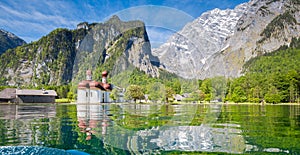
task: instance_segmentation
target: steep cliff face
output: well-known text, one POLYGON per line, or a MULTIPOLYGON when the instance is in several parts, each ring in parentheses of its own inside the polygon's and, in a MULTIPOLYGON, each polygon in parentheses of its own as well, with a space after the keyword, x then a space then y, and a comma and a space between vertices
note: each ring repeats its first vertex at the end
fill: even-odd
POLYGON ((83 40, 80 40, 79 43, 73 71, 73 82, 76 82, 85 78, 85 71, 88 69, 92 69, 94 73, 94 78, 99 79, 101 78, 101 73, 103 70, 107 70, 110 72, 110 76, 114 76, 128 69, 128 68, 135 67, 154 77, 159 77, 158 68, 152 65, 151 61, 158 61, 158 59, 151 54, 151 47, 145 27, 144 23, 140 21, 136 21, 124 22, 120 20, 117 16, 113 16, 110 20, 105 23, 101 24, 96 24, 92 30, 90 30, 83 40))
POLYGON ((244 4, 237 6, 234 10, 229 9, 225 10, 215 9, 211 11, 204 13, 198 18, 191 23, 187 24, 183 29, 171 37, 167 42, 157 49, 154 49, 153 53, 159 57, 162 67, 171 72, 179 75, 185 78, 199 78, 202 73, 200 69, 204 67, 202 66, 206 63, 207 59, 217 52, 221 50, 225 41, 227 37, 233 34, 238 21, 248 8, 248 4, 244 4))
POLYGON ((218 52, 213 56, 209 60, 205 67, 203 69, 204 74, 200 77, 211 77, 217 75, 222 75, 234 77, 241 75, 242 68, 245 63, 252 58, 276 50, 282 46, 286 45, 288 46, 291 42, 292 38, 296 38, 300 37, 300 14, 299 10, 300 6, 300 1, 294 0, 267 0, 263 1, 250 1, 249 4, 251 6, 249 12, 241 17, 236 27, 235 33, 224 44, 224 49, 218 52))
POLYGON ((187 24, 183 29, 169 39, 167 43, 152 52, 159 57, 161 66, 167 70, 185 78, 195 78, 202 79, 217 76, 228 76, 235 77, 241 75, 242 66, 249 60, 254 57, 261 55, 267 52, 271 52, 283 45, 289 45, 293 37, 298 38, 300 35, 299 0, 251 0, 250 2, 242 4, 231 10, 221 10, 217 9, 204 13, 197 19, 191 23, 187 24))
POLYGON ((11 33, 4 30, 0 29, 0 55, 6 51, 7 49, 11 49, 21 45, 26 44, 26 42, 15 35, 11 33))
POLYGON ((4 85, 30 85, 34 86, 43 84, 52 85, 56 85, 67 84, 73 80, 75 82, 79 80, 85 79, 85 73, 86 69, 92 69, 94 72, 94 78, 100 78, 101 72, 104 70, 112 71, 116 70, 116 63, 122 56, 126 60, 124 69, 130 65, 138 68, 153 76, 158 76, 158 72, 156 67, 151 65, 150 58, 156 59, 151 54, 149 40, 143 23, 139 21, 124 22, 120 21, 118 17, 114 16, 109 21, 102 23, 87 24, 83 27, 79 25, 76 30, 58 29, 45 36, 38 41, 9 50, 0 56, 0 71, 5 74, 0 75, 0 83, 4 85))

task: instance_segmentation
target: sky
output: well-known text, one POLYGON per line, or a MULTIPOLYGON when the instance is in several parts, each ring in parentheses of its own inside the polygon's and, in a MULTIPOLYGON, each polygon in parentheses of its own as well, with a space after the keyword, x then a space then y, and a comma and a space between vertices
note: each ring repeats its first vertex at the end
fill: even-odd
POLYGON ((173 33, 183 28, 183 26, 197 18, 204 12, 217 8, 222 9, 231 9, 240 4, 249 1, 247 0, 129 0, 125 1, 107 0, 0 0, 0 28, 13 33, 24 40, 28 43, 39 39, 57 28, 62 28, 75 29, 78 23, 85 21, 85 22, 94 23, 104 22, 113 15, 118 15, 120 19, 125 21, 132 20, 141 20, 145 22, 150 41, 159 44, 164 41, 173 33))

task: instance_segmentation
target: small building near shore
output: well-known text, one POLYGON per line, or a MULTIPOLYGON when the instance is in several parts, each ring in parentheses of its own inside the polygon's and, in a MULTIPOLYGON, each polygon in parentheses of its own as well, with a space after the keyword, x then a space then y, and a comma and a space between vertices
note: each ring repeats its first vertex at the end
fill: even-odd
POLYGON ((181 101, 185 98, 184 97, 178 94, 174 95, 173 96, 176 101, 181 101))
POLYGON ((16 101, 19 103, 55 103, 55 98, 57 95, 56 91, 52 90, 43 90, 45 89, 39 90, 21 89, 16 89, 16 101))
POLYGON ((15 103, 16 101, 16 89, 14 88, 7 88, 3 90, 0 92, 0 102, 11 103, 15 103))
POLYGON ((107 75, 108 75, 107 71, 102 72, 102 82, 99 82, 92 80, 92 71, 90 70, 89 69, 86 73, 86 80, 81 81, 78 85, 77 96, 77 103, 108 103, 112 102, 112 99, 110 98, 110 94, 113 88, 113 85, 108 83, 107 82, 107 75))
POLYGON ((11 88, 7 88, 0 92, 0 102, 13 103, 55 103, 55 98, 57 95, 57 93, 53 90, 40 90, 22 89, 11 88))

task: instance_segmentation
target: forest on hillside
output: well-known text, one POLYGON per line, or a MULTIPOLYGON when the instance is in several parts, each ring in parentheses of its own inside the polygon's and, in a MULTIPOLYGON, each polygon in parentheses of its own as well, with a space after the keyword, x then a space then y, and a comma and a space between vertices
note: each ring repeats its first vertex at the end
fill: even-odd
MULTIPOLYGON (((223 102, 230 101, 238 103, 241 102, 251 102, 256 103, 260 102, 277 103, 299 102, 300 84, 300 39, 293 38, 290 46, 284 46, 274 52, 265 54, 261 56, 254 58, 247 62, 244 66, 243 76, 236 78, 217 77, 203 80, 187 80, 166 74, 159 79, 155 79, 137 71, 132 73, 129 77, 127 86, 141 87, 139 89, 135 88, 134 91, 143 94, 148 94, 150 100, 155 100, 168 101, 168 98, 175 94, 189 94, 185 101, 221 101, 223 102)), ((134 98, 139 99, 143 98, 143 95, 139 97, 135 94, 134 98)), ((133 94, 129 94, 128 99, 132 99, 133 94)))
MULTIPOLYGON (((244 66, 243 76, 236 78, 217 77, 203 80, 187 80, 179 77, 174 74, 169 73, 163 70, 160 70, 160 78, 154 78, 135 68, 122 72, 116 76, 110 77, 108 81, 122 88, 126 88, 125 98, 128 100, 135 100, 145 99, 145 94, 148 99, 154 102, 160 101, 165 102, 172 102, 174 94, 188 94, 183 101, 189 102, 212 101, 216 101, 223 102, 230 101, 238 103, 241 102, 249 102, 256 103, 260 102, 277 103, 299 102, 300 86, 300 38, 298 39, 293 38, 290 46, 284 46, 274 52, 265 54, 261 56, 254 58, 247 62, 244 66)), ((65 98, 76 99, 76 85, 69 84, 60 86, 50 85, 42 85, 35 88, 39 89, 42 88, 49 89, 53 89, 57 91, 60 98, 65 98)), ((116 89, 110 94, 113 99, 118 99, 118 93, 116 89)), ((6 88, 2 86, 0 90, 6 88)), ((94 80, 100 81, 100 78, 94 80)))

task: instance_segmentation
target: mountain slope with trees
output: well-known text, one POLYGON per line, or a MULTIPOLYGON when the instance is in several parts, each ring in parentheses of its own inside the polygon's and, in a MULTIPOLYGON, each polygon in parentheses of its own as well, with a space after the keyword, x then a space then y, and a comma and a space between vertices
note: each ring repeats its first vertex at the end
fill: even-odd
POLYGON ((89 24, 84 22, 77 25, 77 29, 73 30, 63 29, 59 28, 35 42, 18 47, 14 49, 10 49, 0 56, 0 70, 3 74, 0 75, 0 84, 3 85, 15 86, 36 87, 43 85, 52 85, 57 86, 62 85, 66 85, 72 82, 76 85, 80 81, 85 79, 85 71, 90 68, 93 72, 95 80, 100 80, 102 70, 108 70, 111 74, 109 75, 113 76, 125 70, 131 66, 145 72, 154 77, 159 76, 157 68, 151 62, 157 63, 158 59, 151 55, 151 48, 144 23, 140 21, 134 21, 124 22, 114 15, 111 19, 104 23, 97 23, 89 24))
POLYGON ((230 86, 228 90, 227 99, 236 102, 258 102, 264 100, 269 103, 290 102, 295 102, 299 101, 300 85, 300 39, 293 38, 289 48, 286 46, 281 47, 281 49, 272 53, 269 53, 259 57, 251 59, 249 62, 244 65, 244 75, 231 81, 230 82, 230 86))

